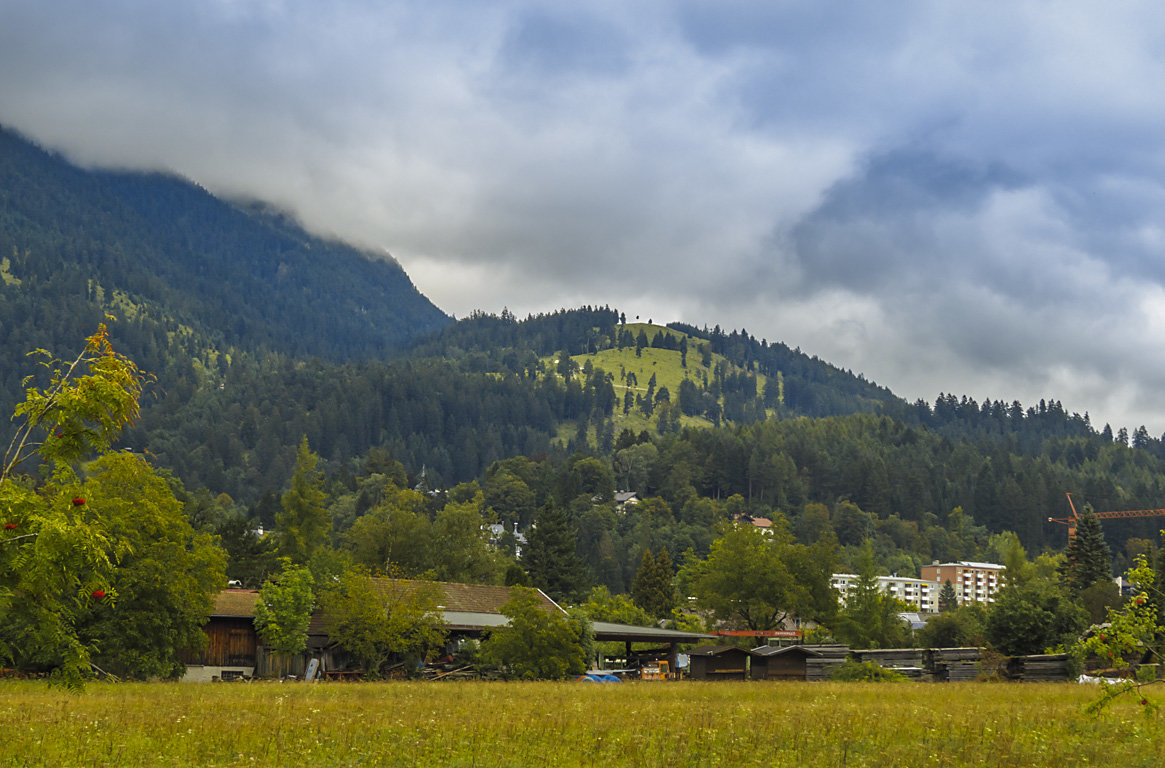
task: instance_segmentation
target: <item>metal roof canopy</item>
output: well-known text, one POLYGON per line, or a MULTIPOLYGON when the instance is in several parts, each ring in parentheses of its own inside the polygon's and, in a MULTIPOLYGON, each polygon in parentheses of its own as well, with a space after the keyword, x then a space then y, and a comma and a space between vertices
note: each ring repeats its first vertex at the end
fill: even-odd
POLYGON ((606 622, 596 621, 592 623, 596 641, 643 642, 692 643, 713 639, 713 635, 675 630, 671 630, 654 627, 644 627, 606 622))

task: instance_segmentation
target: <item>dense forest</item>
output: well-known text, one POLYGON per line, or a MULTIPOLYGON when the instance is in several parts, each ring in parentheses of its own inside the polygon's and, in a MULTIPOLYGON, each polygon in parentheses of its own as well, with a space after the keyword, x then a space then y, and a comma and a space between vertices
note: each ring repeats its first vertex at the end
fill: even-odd
MULTIPOLYGON (((908 403, 870 381, 776 341, 759 340, 745 330, 630 322, 615 308, 594 306, 527 317, 480 312, 454 323, 419 294, 396 264, 310 235, 261 205, 223 202, 193 184, 172 177, 81 170, 6 131, 0 131, 0 404, 8 413, 22 395, 21 379, 35 369, 23 356, 38 347, 65 354, 109 314, 116 346, 157 377, 145 394, 142 414, 120 443, 172 472, 194 509, 216 507, 221 520, 275 523, 275 501, 289 484, 303 437, 319 457, 333 500, 358 496, 385 462, 402 469, 396 485, 441 493, 470 482, 484 492, 481 513, 524 531, 547 502, 566 510, 591 582, 627 591, 642 550, 706 553, 715 523, 742 515, 786 520, 796 537, 809 543, 833 535, 844 549, 871 539, 883 568, 906 572, 931 559, 990 557, 993 535, 1012 530, 1032 552, 1063 547, 1064 529, 1046 521, 1065 514, 1067 491, 1099 510, 1160 506, 1165 446, 1145 431, 1099 429, 1052 398, 1029 406, 943 394, 933 402, 908 403), (614 511, 613 491, 634 491, 650 503, 632 515, 614 511), (580 465, 587 467, 587 482, 569 479, 580 465)), ((1120 565, 1155 538, 1156 520, 1105 522, 1120 565)), ((338 517, 332 535, 344 536, 350 515, 338 517)))

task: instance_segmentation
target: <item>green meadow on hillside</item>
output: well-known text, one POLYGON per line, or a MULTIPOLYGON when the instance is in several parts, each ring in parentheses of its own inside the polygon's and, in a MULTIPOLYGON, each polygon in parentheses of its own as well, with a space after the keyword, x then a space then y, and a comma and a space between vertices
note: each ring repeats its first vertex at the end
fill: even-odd
MULTIPOLYGON (((677 340, 686 337, 688 345, 685 367, 684 358, 680 351, 647 346, 637 354, 635 347, 614 347, 591 353, 570 356, 581 372, 587 364, 613 375, 612 383, 619 402, 613 416, 616 434, 623 429, 639 432, 645 429, 653 431, 656 419, 646 417, 636 408, 625 414, 622 405, 625 394, 630 391, 635 395, 643 395, 647 392, 652 375, 656 378, 656 391, 666 387, 672 403, 676 403, 681 382, 688 378, 703 389, 715 378, 717 369, 727 374, 741 373, 746 370, 721 355, 701 352, 710 347, 708 342, 666 327, 641 323, 629 323, 621 327, 635 336, 644 331, 649 341, 659 333, 677 340), (629 374, 635 375, 631 384, 629 374)), ((697 415, 680 416, 681 426, 712 426, 710 419, 697 415)), ((763 392, 769 380, 764 374, 754 371, 758 393, 763 392)), ((542 358, 547 370, 554 371, 558 363, 558 356, 542 358)), ((571 425, 564 425, 560 430, 559 438, 565 442, 573 433, 571 425)))
POLYGON ((0 682, 0 724, 3 728, 2 766, 491 766, 952 766, 1119 766, 1127 768, 1165 765, 1165 729, 1133 700, 1122 701, 1096 719, 1081 712, 1097 693, 1094 687, 1059 684, 626 683, 622 684, 536 683, 227 684, 92 684, 79 696, 31 682, 0 682))

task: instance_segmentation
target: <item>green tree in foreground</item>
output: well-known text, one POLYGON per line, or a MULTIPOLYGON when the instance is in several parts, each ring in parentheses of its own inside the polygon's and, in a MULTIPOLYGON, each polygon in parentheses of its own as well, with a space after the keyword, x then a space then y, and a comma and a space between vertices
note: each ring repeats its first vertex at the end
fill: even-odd
POLYGON ((856 648, 889 648, 904 647, 910 643, 909 628, 899 616, 899 612, 908 609, 905 604, 879 589, 872 546, 867 539, 860 550, 858 564, 858 577, 846 597, 845 606, 839 614, 834 631, 836 638, 856 648))
POLYGON ((712 544, 708 557, 702 560, 689 554, 679 574, 679 581, 696 600, 699 607, 710 612, 716 620, 754 630, 769 630, 779 627, 788 616, 793 615, 820 620, 836 612, 836 592, 828 584, 834 561, 831 549, 826 545, 809 547, 792 542, 783 518, 774 518, 770 535, 751 525, 730 524, 712 544))
POLYGON ((438 605, 440 594, 438 587, 430 582, 370 577, 365 571, 351 569, 325 591, 323 620, 329 635, 336 644, 360 663, 369 677, 378 677, 386 663, 394 659, 417 660, 425 658, 430 651, 441 647, 444 637, 438 605))
POLYGON ((282 561, 282 571, 273 579, 266 582, 260 590, 259 599, 256 603, 254 623, 259 637, 270 652, 280 657, 281 672, 285 667, 288 657, 301 652, 306 648, 307 631, 315 601, 313 592, 314 580, 308 567, 294 565, 285 557, 282 561))
POLYGON ((927 621, 926 626, 917 632, 917 646, 925 648, 950 648, 983 645, 983 628, 986 612, 982 605, 971 604, 934 616, 927 621))
POLYGON ((78 624, 95 611, 117 604, 112 571, 128 548, 110 532, 98 509, 88 503, 75 465, 95 453, 107 453, 115 436, 139 413, 139 397, 146 378, 131 360, 114 352, 103 324, 71 363, 64 363, 39 350, 48 380, 44 387, 35 386, 32 377, 25 379, 25 400, 14 410, 17 427, 0 465, 0 621, 0 662, 21 668, 38 667, 52 670, 55 678, 75 687, 89 674, 91 649, 78 634, 78 624), (16 471, 28 460, 37 459, 46 480, 40 484, 16 471))
POLYGON ((522 679, 562 679, 582 674, 586 667, 586 654, 577 624, 565 615, 551 612, 534 589, 512 586, 510 599, 500 610, 509 620, 507 625, 492 630, 481 646, 481 657, 484 662, 503 670, 511 676, 522 679))
POLYGON ((140 457, 112 451, 88 466, 89 477, 82 487, 86 506, 93 509, 103 530, 123 549, 109 578, 117 602, 92 601, 80 624, 80 635, 92 650, 92 660, 106 672, 135 679, 177 677, 183 672, 182 651, 198 649, 206 642, 204 627, 215 596, 225 583, 225 555, 208 533, 195 534, 169 484, 140 457))
MULTIPOLYGON (((1097 657, 1111 668, 1122 669, 1139 662, 1158 664, 1162 661, 1162 636, 1165 631, 1157 606, 1162 595, 1161 572, 1152 568, 1144 555, 1139 555, 1128 573, 1128 580, 1138 591, 1122 608, 1109 610, 1108 625, 1077 643, 1072 651, 1080 660, 1090 655, 1097 657)), ((1158 682, 1155 666, 1147 666, 1133 677, 1112 685, 1102 684, 1100 696, 1087 708, 1094 713, 1101 711, 1119 696, 1130 693, 1137 693, 1148 715, 1156 715, 1159 706, 1145 697, 1142 688, 1158 682)))
POLYGON ((1007 655, 1025 655, 1042 653, 1051 648, 1071 644, 1086 625, 1086 613, 1052 580, 1034 578, 1026 583, 1006 586, 997 593, 995 602, 986 617, 985 630, 986 639, 996 650, 1007 655))

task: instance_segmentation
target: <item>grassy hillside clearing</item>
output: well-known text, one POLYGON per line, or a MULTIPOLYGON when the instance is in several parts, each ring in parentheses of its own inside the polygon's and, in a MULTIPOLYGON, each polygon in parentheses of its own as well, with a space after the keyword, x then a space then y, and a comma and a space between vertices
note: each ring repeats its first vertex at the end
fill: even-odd
MULTIPOLYGON (((628 415, 622 412, 623 397, 628 390, 639 395, 646 394, 651 376, 656 376, 656 391, 667 387, 672 403, 676 402, 680 384, 686 377, 704 389, 714 378, 718 365, 727 374, 743 372, 743 368, 729 362, 723 355, 711 354, 708 366, 703 365, 701 350, 708 346, 708 342, 666 327, 641 323, 629 323, 624 327, 635 337, 642 329, 650 342, 658 332, 675 339, 688 338, 688 349, 685 368, 681 353, 675 350, 645 347, 638 356, 634 347, 604 349, 595 353, 570 356, 581 371, 587 363, 612 375, 614 389, 619 401, 614 417, 616 431, 626 428, 636 432, 654 427, 654 419, 648 419, 634 407, 628 415), (629 374, 634 374, 634 383, 628 386, 629 374)), ((712 426, 712 421, 700 416, 682 416, 681 423, 685 426, 712 426)), ((768 380, 765 375, 755 372, 758 394, 763 392, 768 380)), ((542 359, 548 371, 554 371, 558 363, 558 356, 550 356, 542 359)), ((559 437, 564 441, 575 434, 571 425, 562 425, 559 437)))
POLYGON ((0 682, 0 723, 5 727, 0 765, 41 766, 539 766, 953 766, 1156 766, 1165 764, 1165 730, 1130 699, 1096 720, 1080 714, 1083 706, 1097 694, 1093 687, 1058 684, 895 684, 641 683, 598 685, 574 683, 453 683, 185 685, 179 684, 93 684, 81 696, 49 689, 40 683, 0 682))

